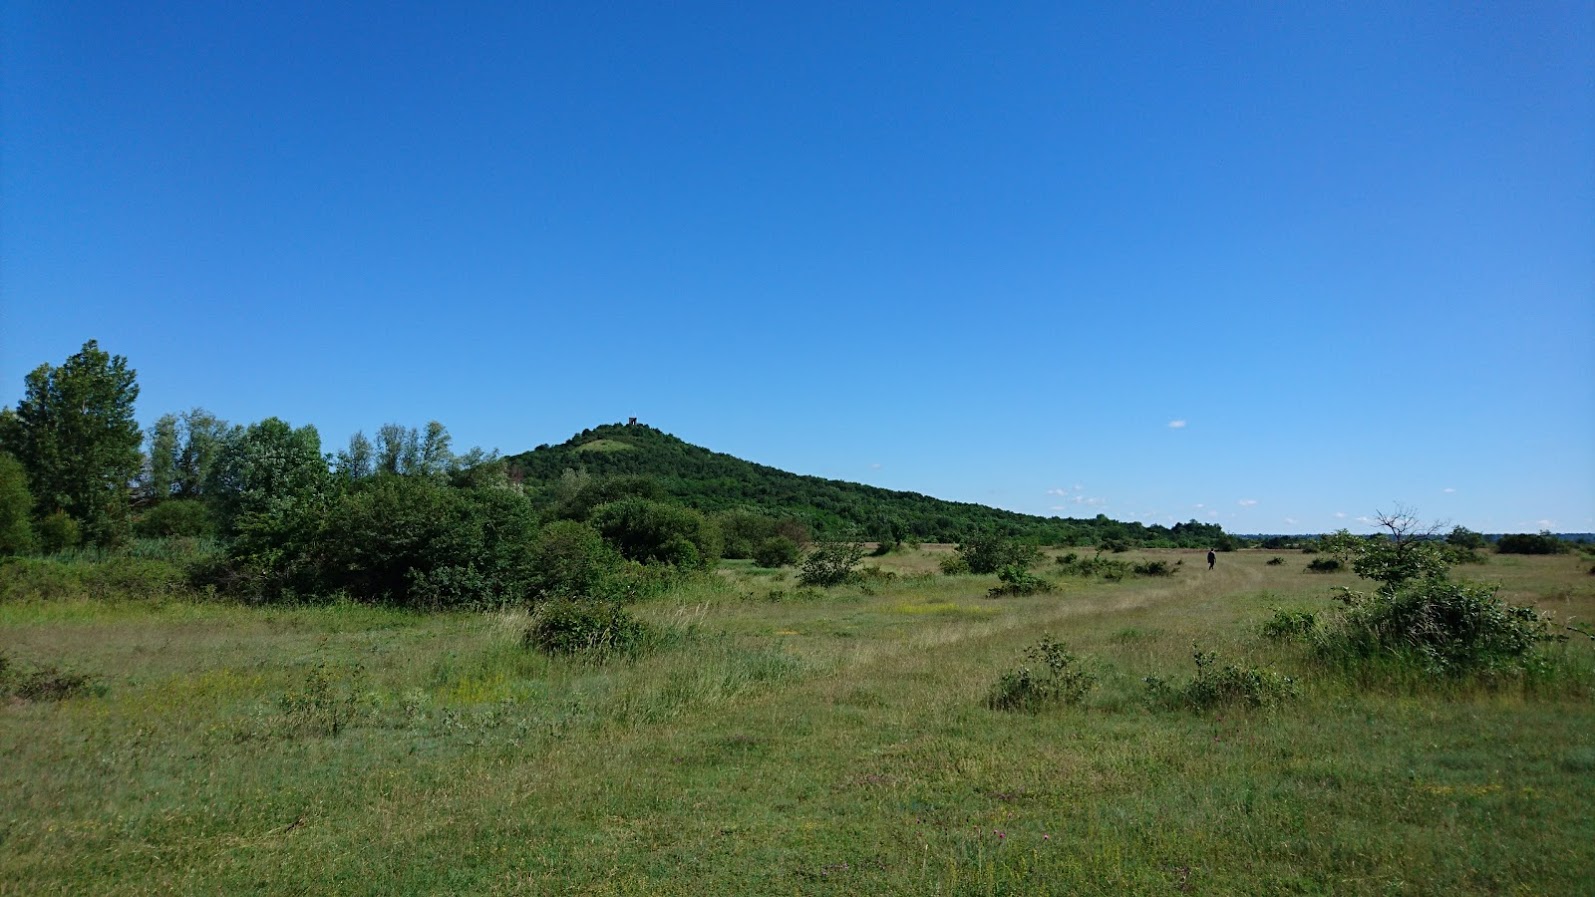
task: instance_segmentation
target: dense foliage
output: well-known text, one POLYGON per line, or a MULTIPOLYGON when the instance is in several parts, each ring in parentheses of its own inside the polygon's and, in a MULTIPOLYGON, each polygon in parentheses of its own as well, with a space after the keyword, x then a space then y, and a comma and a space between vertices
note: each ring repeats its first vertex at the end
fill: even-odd
POLYGON ((1509 534, 1501 536, 1496 543, 1496 552, 1506 554, 1553 554, 1564 553, 1570 550, 1569 546, 1550 532, 1543 531, 1537 534, 1509 534))
MULTIPOLYGON (((535 490, 543 503, 556 501, 561 482, 584 476, 600 481, 621 477, 642 477, 657 485, 663 495, 707 513, 755 510, 765 516, 802 522, 820 539, 860 534, 865 539, 890 543, 908 539, 931 542, 961 542, 985 534, 1043 544, 1093 545, 1108 539, 1148 547, 1203 547, 1234 544, 1218 525, 1190 521, 1169 527, 1111 520, 1102 514, 1090 519, 1038 517, 970 503, 947 501, 919 494, 790 473, 698 447, 642 424, 611 424, 583 431, 565 442, 504 458, 513 476, 535 490)), ((732 550, 741 552, 741 541, 732 550)))
POLYGON ((141 468, 141 435, 133 413, 139 389, 125 357, 106 354, 92 339, 58 368, 44 363, 27 375, 25 395, 13 411, 0 416, 0 448, 19 459, 28 473, 32 495, 42 515, 59 511, 81 524, 84 535, 97 544, 109 545, 124 541, 129 535, 130 484, 141 468))

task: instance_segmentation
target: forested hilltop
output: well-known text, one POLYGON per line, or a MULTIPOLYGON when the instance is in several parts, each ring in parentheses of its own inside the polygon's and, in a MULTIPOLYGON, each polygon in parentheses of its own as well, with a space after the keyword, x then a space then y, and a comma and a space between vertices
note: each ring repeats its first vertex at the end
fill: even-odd
POLYGON ((874 541, 960 542, 981 532, 1036 541, 1043 544, 1094 545, 1113 542, 1152 547, 1192 547, 1227 546, 1230 540, 1219 525, 1191 521, 1170 527, 1118 521, 1099 515, 1093 518, 1058 518, 1023 514, 977 504, 942 500, 925 495, 787 472, 699 447, 647 425, 616 423, 585 430, 563 443, 503 458, 511 475, 546 495, 570 490, 579 480, 644 477, 671 499, 709 514, 743 509, 803 522, 819 537, 859 536, 874 541))

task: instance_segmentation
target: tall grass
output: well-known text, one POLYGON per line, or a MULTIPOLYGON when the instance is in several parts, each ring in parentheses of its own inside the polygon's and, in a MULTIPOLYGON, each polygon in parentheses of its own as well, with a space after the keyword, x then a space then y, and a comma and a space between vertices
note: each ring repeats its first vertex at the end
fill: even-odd
MULTIPOLYGON (((897 579, 817 591, 801 600, 769 600, 791 580, 729 568, 628 609, 651 628, 676 634, 651 650, 600 662, 524 649, 525 612, 415 614, 351 605, 259 608, 183 599, 96 601, 81 593, 0 605, 0 633, 7 657, 93 676, 104 692, 0 704, 0 894, 421 893, 769 894, 1584 893, 1595 869, 1595 712, 1586 693, 1446 684, 1374 689, 1316 665, 1308 647, 1259 633, 1277 606, 1319 611, 1349 575, 1302 576, 1299 562, 1268 567, 1268 554, 1240 551, 1210 573, 1112 581, 1073 578, 1060 593, 984 598, 997 577, 937 576, 931 552, 898 552, 878 559, 897 579), (1145 677, 1190 678, 1193 642, 1243 669, 1271 669, 1296 678, 1298 698, 1271 706, 1166 710, 1149 700, 1145 677), (1082 700, 1011 715, 986 706, 994 683, 1049 631, 1097 678, 1082 700)), ((1575 620, 1595 616, 1595 578, 1556 566, 1567 558, 1528 559, 1503 573, 1503 592, 1575 620)), ((1590 670, 1592 642, 1553 645, 1570 671, 1590 670)), ((1144 552, 1130 562, 1179 561, 1185 552, 1144 552)))

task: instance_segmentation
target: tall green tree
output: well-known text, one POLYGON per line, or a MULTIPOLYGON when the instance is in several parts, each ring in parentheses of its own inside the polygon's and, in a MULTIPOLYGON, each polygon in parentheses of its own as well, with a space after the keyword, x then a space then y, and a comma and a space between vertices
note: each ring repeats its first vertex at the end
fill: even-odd
POLYGON ((31 521, 34 502, 28 486, 26 471, 21 462, 7 452, 0 452, 0 556, 29 553, 36 546, 31 521))
POLYGON ((218 457, 214 480, 225 526, 231 530, 252 529, 267 526, 302 509, 324 506, 331 496, 333 486, 326 460, 321 453, 319 434, 311 424, 295 429, 282 419, 272 417, 247 427, 235 438, 229 440, 218 457))
POLYGON ((218 458, 229 441, 241 435, 241 428, 232 426, 204 409, 195 407, 181 415, 181 449, 176 460, 175 493, 178 498, 192 499, 204 497, 215 491, 218 458))
POLYGON ((358 431, 350 437, 348 448, 337 453, 335 463, 338 474, 346 480, 361 480, 374 475, 375 451, 370 439, 362 431, 358 431))
POLYGON ((148 475, 145 485, 146 498, 153 501, 162 501, 171 496, 177 476, 178 442, 178 417, 167 413, 157 420, 151 431, 148 464, 148 475))
POLYGON ((135 374, 123 356, 111 356, 92 339, 58 368, 44 363, 26 376, 25 395, 16 408, 14 421, 0 427, 7 444, 1 447, 14 453, 27 470, 38 509, 46 513, 58 510, 83 523, 88 538, 99 544, 115 543, 127 535, 131 485, 141 469, 141 433, 134 417, 134 404, 139 392, 135 374))

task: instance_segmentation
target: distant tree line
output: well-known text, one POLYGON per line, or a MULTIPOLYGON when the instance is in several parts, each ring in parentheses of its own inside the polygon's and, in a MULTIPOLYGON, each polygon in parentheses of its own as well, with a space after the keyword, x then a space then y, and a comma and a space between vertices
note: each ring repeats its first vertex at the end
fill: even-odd
POLYGON ((1238 547, 1218 524, 1193 521, 1166 526, 1113 520, 1100 514, 1093 518, 1059 518, 1022 514, 970 503, 947 501, 920 494, 795 474, 707 450, 642 424, 609 424, 583 431, 559 446, 546 445, 504 459, 515 476, 529 483, 545 483, 576 475, 595 478, 642 477, 655 482, 663 494, 708 514, 755 508, 761 513, 800 522, 819 538, 859 537, 871 541, 893 543, 907 541, 956 543, 982 536, 1024 539, 1038 544, 1084 546, 1120 544, 1132 547, 1238 547))
MULTIPOLYGON (((1217 526, 1194 521, 1167 527, 1109 520, 1045 518, 784 472, 705 450, 643 425, 611 425, 585 431, 567 442, 506 458, 476 448, 457 455, 445 425, 434 421, 421 428, 385 423, 370 437, 359 431, 339 450, 326 451, 316 428, 275 418, 234 425, 201 408, 160 416, 146 434, 135 421, 136 375, 124 357, 108 354, 92 340, 59 366, 41 365, 27 376, 21 401, 0 411, 0 556, 58 553, 81 545, 114 550, 141 538, 190 547, 192 584, 254 601, 337 598, 421 607, 478 607, 556 598, 626 599, 657 591, 676 578, 711 570, 722 558, 747 558, 767 567, 797 565, 816 543, 877 541, 883 551, 906 540, 956 542, 975 572, 1014 566, 1041 545, 1128 547, 1234 547, 1240 543, 1217 526)), ((1559 542, 1544 534, 1500 540, 1499 551, 1558 551, 1559 542)), ((1473 545, 1479 537, 1458 527, 1448 540, 1473 545)))

